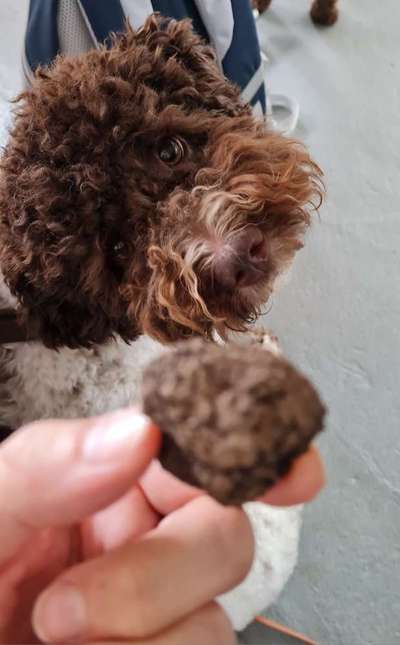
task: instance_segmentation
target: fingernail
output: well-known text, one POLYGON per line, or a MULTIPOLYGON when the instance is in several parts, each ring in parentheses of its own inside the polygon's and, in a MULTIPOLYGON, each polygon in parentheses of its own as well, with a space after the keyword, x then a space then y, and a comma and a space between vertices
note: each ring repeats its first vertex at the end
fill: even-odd
POLYGON ((33 614, 33 627, 38 637, 45 642, 51 642, 71 640, 81 636, 84 632, 87 626, 85 604, 81 593, 72 585, 66 583, 62 583, 53 588, 43 593, 39 598, 35 606, 33 614))
POLYGON ((151 425, 151 421, 147 416, 131 411, 127 410, 104 416, 100 418, 97 423, 89 432, 83 443, 82 450, 83 456, 89 461, 110 461, 115 459, 119 459, 126 454, 127 449, 130 453, 134 446, 142 441, 148 430, 151 425))

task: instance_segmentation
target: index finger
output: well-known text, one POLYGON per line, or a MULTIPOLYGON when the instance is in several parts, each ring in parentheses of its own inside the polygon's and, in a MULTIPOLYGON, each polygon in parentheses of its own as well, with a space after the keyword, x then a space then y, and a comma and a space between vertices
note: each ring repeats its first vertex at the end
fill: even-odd
POLYGON ((13 555, 21 544, 37 529, 74 524, 111 503, 123 495, 142 474, 159 449, 160 434, 148 418, 134 410, 127 410, 88 420, 49 420, 37 422, 23 428, 10 437, 0 448, 0 563, 13 555))

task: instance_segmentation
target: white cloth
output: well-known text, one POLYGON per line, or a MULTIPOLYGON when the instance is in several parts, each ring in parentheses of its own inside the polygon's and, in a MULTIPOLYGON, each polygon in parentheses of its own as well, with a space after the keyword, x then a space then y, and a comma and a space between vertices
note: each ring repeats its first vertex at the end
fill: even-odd
POLYGON ((82 17, 82 13, 79 8, 77 0, 58 0, 57 24, 60 50, 64 55, 78 55, 96 46, 96 41, 82 17))
POLYGON ((286 508, 271 507, 260 503, 248 503, 243 507, 251 522, 255 540, 255 555, 252 567, 244 582, 231 591, 218 598, 219 602, 228 614, 235 630, 239 631, 244 629, 253 620, 256 615, 275 602, 292 573, 296 564, 298 555, 298 542, 301 525, 301 506, 286 508))
POLYGON ((153 8, 151 0, 120 0, 123 9, 125 14, 130 20, 133 27, 137 29, 143 25, 147 17, 153 13, 153 8))
POLYGON ((212 44, 216 51, 219 63, 222 64, 222 61, 229 49, 232 42, 234 27, 234 21, 231 0, 195 0, 195 3, 210 38, 212 44))

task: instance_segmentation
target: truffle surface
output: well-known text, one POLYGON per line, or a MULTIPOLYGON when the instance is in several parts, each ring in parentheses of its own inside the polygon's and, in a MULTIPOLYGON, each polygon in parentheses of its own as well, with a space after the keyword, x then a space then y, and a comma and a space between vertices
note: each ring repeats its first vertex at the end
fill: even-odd
POLYGON ((197 338, 177 344, 174 350, 166 353, 149 365, 144 373, 142 395, 144 411, 150 416, 164 434, 160 460, 165 468, 184 481, 202 488, 223 504, 241 504, 259 496, 281 476, 287 472, 294 458, 306 450, 311 440, 322 428, 325 410, 313 386, 285 359, 255 344, 249 345, 230 344, 221 346, 197 338))

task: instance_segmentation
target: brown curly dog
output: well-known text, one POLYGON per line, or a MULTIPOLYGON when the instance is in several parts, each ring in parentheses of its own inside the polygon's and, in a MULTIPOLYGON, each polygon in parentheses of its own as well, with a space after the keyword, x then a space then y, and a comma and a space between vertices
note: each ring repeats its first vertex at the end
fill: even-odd
POLYGON ((228 329, 245 330, 270 295, 276 276, 286 268, 299 248, 313 208, 317 208, 322 197, 321 172, 301 144, 265 130, 264 124, 252 117, 250 107, 241 103, 239 90, 221 76, 212 50, 193 33, 189 22, 163 21, 153 15, 139 31, 128 30, 114 39, 112 48, 95 50, 76 58, 59 58, 51 68, 37 72, 33 87, 19 96, 15 124, 0 165, 0 264, 6 283, 17 299, 21 318, 48 346, 90 347, 117 335, 130 342, 143 332, 164 343, 193 334, 211 335, 215 329, 223 336, 228 329))

